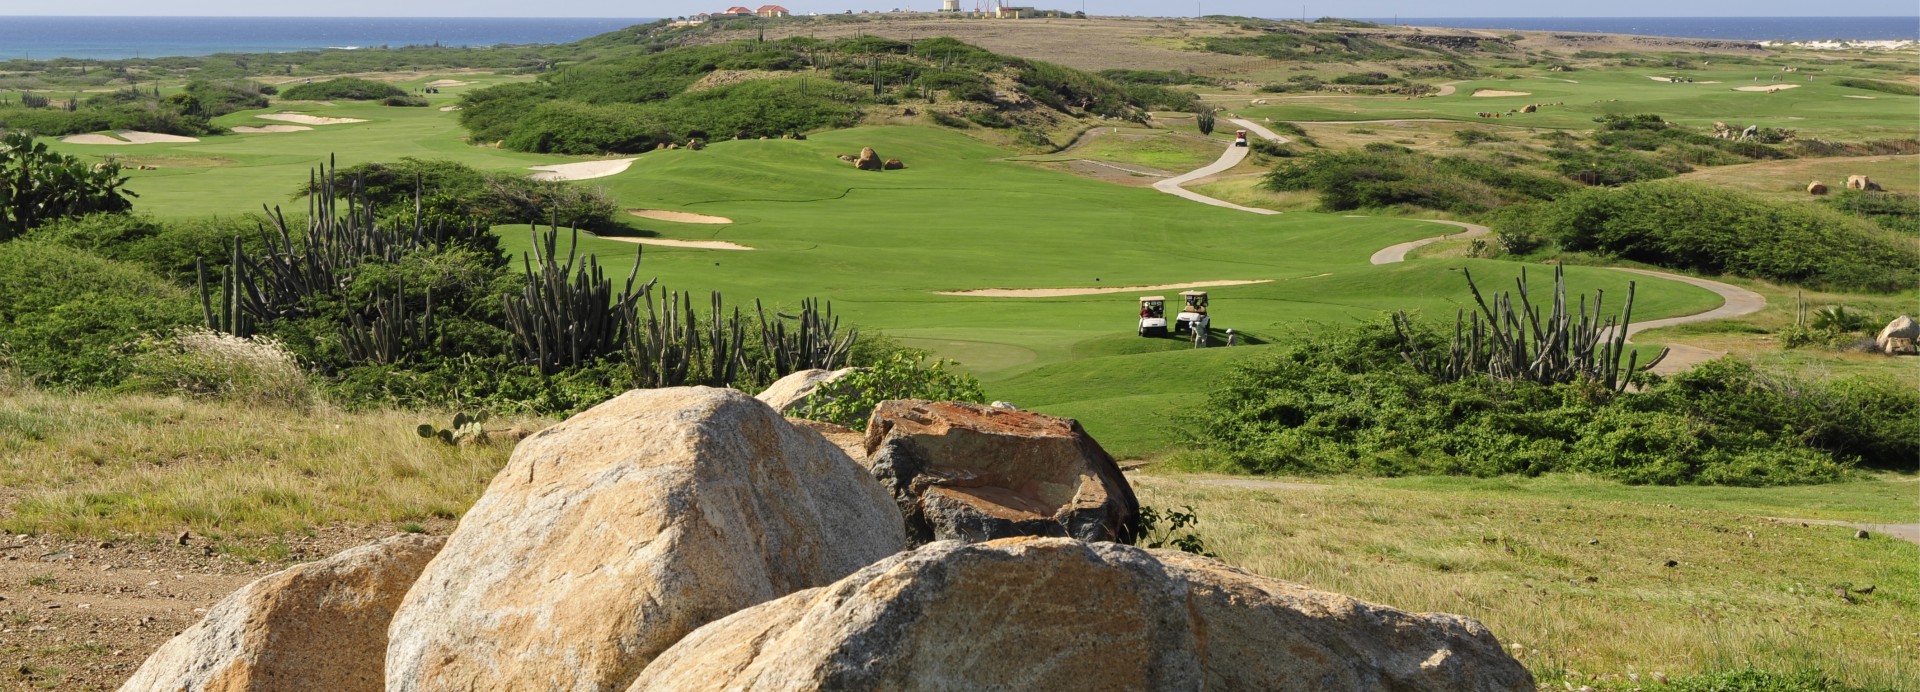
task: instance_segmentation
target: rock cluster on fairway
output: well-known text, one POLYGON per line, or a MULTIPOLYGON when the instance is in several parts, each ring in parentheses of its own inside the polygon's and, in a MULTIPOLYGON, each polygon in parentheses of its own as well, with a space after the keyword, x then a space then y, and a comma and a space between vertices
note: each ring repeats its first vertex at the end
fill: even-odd
POLYGON ((756 397, 783 414, 792 413, 811 395, 822 386, 838 380, 855 370, 852 367, 838 370, 811 369, 798 371, 776 381, 756 397))
POLYGON ((524 441, 410 592, 394 618, 386 672, 389 690, 604 690, 624 688, 654 656, 697 627, 746 607, 833 581, 904 548, 901 520, 888 495, 842 451, 811 431, 795 427, 766 404, 734 390, 694 387, 628 392, 524 441))
POLYGON ((874 171, 882 170, 883 166, 883 162, 872 147, 864 147, 854 162, 856 169, 874 171))
POLYGON ((1916 341, 1920 341, 1920 324, 1909 316, 1901 315, 1892 321, 1876 335, 1875 344, 1881 352, 1890 354, 1909 353, 1913 352, 1916 341))
POLYGON ((444 538, 405 534, 278 572, 250 583, 213 606, 204 618, 159 648, 122 687, 123 692, 190 690, 260 691, 279 690, 379 691, 383 688, 389 621, 410 586, 444 542, 444 538))
POLYGON ((699 628, 656 659, 628 690, 945 690, 968 689, 1053 690, 1376 690, 1531 691, 1533 680, 1480 623, 1448 614, 1414 614, 1249 574, 1210 559, 1108 543, 1026 538, 975 544, 940 542, 887 558, 825 588, 802 591, 699 628))
POLYGON ((1139 506, 1114 460, 1073 420, 970 403, 895 400, 877 406, 867 426, 866 463, 899 502, 913 544, 950 539, 978 541, 1015 536, 1059 536, 1091 541, 1131 541, 1139 506))

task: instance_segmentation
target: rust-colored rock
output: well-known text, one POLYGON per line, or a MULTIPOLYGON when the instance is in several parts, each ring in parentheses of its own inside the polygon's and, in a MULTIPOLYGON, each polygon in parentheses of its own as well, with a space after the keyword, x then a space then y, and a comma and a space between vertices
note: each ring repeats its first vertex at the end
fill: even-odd
POLYGON ((870 147, 864 147, 854 162, 854 165, 861 170, 877 171, 882 169, 883 161, 878 156, 874 149, 870 147))
POLYGON ((122 692, 193 690, 248 692, 319 690, 346 692, 383 690, 389 621, 408 589, 444 542, 442 537, 402 534, 314 562, 298 565, 254 581, 214 605, 203 619, 160 647, 121 688, 122 692))
POLYGON ((386 661, 387 691, 623 690, 654 656, 702 624, 792 592, 827 584, 905 548, 901 519, 888 495, 865 470, 818 434, 793 425, 764 403, 736 390, 691 387, 630 391, 523 441, 421 576, 394 616, 386 661))
POLYGON ((1076 421, 1025 411, 1011 411, 973 403, 896 400, 881 403, 867 425, 866 464, 892 493, 906 519, 909 541, 916 545, 935 540, 956 539, 975 542, 1014 536, 1059 536, 1091 541, 1132 541, 1139 508, 1130 486, 1112 458, 1076 421))
POLYGON ((1026 538, 972 545, 943 541, 887 558, 825 588, 807 590, 748 609, 700 628, 660 655, 629 688, 629 692, 713 690, 1243 690, 1315 692, 1326 690, 1423 690, 1518 692, 1535 690, 1531 676, 1478 621, 1450 614, 1416 614, 1250 574, 1213 560, 1170 551, 1149 551, 1119 544, 1026 538))

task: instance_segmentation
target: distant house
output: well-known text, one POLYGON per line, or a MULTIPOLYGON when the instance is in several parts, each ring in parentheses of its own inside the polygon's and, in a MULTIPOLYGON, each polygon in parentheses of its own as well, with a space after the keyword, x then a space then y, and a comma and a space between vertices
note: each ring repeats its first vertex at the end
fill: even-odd
POLYGON ((1005 19, 1018 19, 1034 17, 1037 13, 1035 7, 997 6, 994 13, 996 18, 1005 19))
POLYGON ((756 12, 757 15, 763 17, 787 17, 791 15, 788 9, 777 5, 763 5, 756 12))
POLYGON ((754 12, 748 8, 737 6, 729 8, 715 16, 730 16, 745 17, 754 16, 754 12))

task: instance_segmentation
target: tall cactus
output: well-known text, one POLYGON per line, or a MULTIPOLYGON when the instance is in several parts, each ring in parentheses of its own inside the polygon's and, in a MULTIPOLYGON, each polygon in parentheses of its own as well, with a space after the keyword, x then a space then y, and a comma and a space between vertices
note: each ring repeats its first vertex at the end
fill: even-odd
POLYGON ((576 257, 579 230, 572 230, 573 236, 564 263, 557 256, 557 224, 544 231, 534 228, 534 256, 522 259, 529 280, 520 293, 504 297, 507 326, 524 354, 549 375, 624 350, 623 329, 629 326, 638 302, 646 299, 655 283, 654 279, 635 287, 642 257, 638 245, 631 271, 622 289, 616 294, 612 280, 604 274, 595 256, 576 257))
POLYGON ((839 325, 828 303, 823 311, 819 299, 804 299, 798 316, 789 316, 776 313, 776 319, 769 321, 764 307, 756 300, 763 343, 773 378, 806 369, 835 369, 845 362, 858 336, 857 330, 849 330, 844 336, 838 335, 839 325))
POLYGON ((1586 295, 1579 296, 1577 315, 1568 309, 1564 269, 1556 266, 1553 302, 1546 315, 1530 302, 1525 269, 1516 281, 1518 302, 1508 293, 1495 294, 1490 304, 1466 271, 1467 281, 1479 311, 1458 311, 1452 343, 1443 355, 1427 347, 1417 339, 1411 320, 1404 311, 1395 313, 1393 322, 1401 343, 1401 356, 1417 369, 1447 382, 1475 374, 1485 374, 1499 379, 1528 381, 1543 384, 1569 383, 1582 380, 1594 381, 1621 392, 1630 384, 1634 374, 1653 368, 1669 353, 1665 348, 1643 367, 1637 363, 1638 354, 1625 347, 1636 285, 1631 281, 1620 317, 1600 320, 1605 292, 1596 290, 1589 315, 1586 295))

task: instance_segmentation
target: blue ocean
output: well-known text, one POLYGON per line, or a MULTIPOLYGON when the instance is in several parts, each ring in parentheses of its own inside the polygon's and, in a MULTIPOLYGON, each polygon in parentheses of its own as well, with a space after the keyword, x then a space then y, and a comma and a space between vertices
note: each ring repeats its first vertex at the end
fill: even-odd
POLYGON ((0 17, 0 60, 24 58, 120 59, 138 57, 196 56, 225 52, 283 52, 331 48, 399 47, 409 45, 478 46, 569 42, 653 20, 609 18, 312 18, 252 17, 0 17))
POLYGON ((1374 18, 1367 21, 1407 25, 1462 28, 1626 34, 1668 37, 1763 41, 1872 40, 1920 40, 1920 16, 1901 17, 1672 17, 1650 18, 1613 17, 1575 18, 1374 18))

